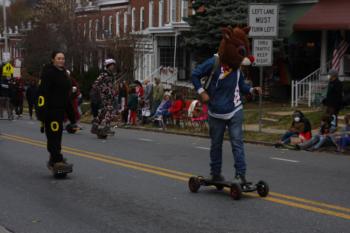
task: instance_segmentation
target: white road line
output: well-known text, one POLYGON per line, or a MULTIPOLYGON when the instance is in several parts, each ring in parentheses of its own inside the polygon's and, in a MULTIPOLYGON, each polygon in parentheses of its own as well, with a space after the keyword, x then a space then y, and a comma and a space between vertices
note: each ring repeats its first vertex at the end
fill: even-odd
POLYGON ((298 163, 301 161, 293 160, 286 159, 275 157, 270 157, 270 159, 277 160, 286 161, 287 162, 298 163))
POLYGON ((211 150, 209 149, 211 148, 198 146, 195 148, 205 150, 211 150))
POLYGON ((137 140, 148 142, 153 142, 153 140, 151 139, 144 138, 140 138, 137 140))

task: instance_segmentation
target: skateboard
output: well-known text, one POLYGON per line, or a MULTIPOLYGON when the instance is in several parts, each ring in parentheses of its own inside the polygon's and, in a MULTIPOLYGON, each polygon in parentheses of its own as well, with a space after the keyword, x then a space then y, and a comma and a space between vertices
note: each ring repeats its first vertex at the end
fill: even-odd
POLYGON ((202 176, 193 176, 189 178, 188 184, 189 190, 194 193, 198 192, 199 188, 202 186, 215 186, 217 190, 221 191, 225 187, 229 188, 230 195, 234 200, 238 200, 242 198, 242 193, 247 192, 253 192, 258 191, 256 192, 260 195, 258 196, 264 197, 268 196, 269 192, 269 188, 268 184, 264 181, 259 181, 258 183, 254 184, 252 182, 248 182, 243 184, 235 183, 237 182, 225 181, 214 181, 210 179, 206 178, 202 176))
POLYGON ((111 127, 99 128, 98 124, 94 122, 93 123, 91 129, 91 133, 97 135, 98 139, 105 139, 109 136, 107 135, 113 135, 116 133, 113 131, 111 131, 111 127))
POLYGON ((115 134, 115 132, 110 130, 112 129, 110 127, 106 128, 108 127, 101 129, 97 129, 97 130, 96 134, 99 139, 105 139, 109 136, 108 135, 114 136, 115 134))
POLYGON ((72 173, 73 171, 73 165, 71 164, 70 166, 59 168, 56 169, 51 166, 47 164, 48 169, 50 170, 54 178, 59 179, 66 178, 68 173, 72 173))

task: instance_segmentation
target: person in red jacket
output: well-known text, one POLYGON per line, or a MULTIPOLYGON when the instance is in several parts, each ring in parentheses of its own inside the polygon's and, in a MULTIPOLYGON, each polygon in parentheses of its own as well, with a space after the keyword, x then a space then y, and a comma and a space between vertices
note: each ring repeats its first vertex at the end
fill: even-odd
POLYGON ((184 108, 185 104, 185 102, 182 95, 180 94, 176 94, 175 101, 172 102, 171 106, 168 110, 164 115, 164 116, 168 118, 173 118, 171 119, 176 120, 176 124, 179 125, 179 119, 181 118, 182 112, 184 108))

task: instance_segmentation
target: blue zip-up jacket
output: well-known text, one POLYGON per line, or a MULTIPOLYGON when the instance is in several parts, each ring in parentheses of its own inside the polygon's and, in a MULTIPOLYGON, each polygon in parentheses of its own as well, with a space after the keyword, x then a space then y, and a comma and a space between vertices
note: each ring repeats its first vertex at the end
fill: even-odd
MULTIPOLYGON (((243 73, 239 70, 233 71, 226 77, 220 78, 222 72, 220 65, 216 70, 207 91, 210 98, 208 105, 209 113, 212 117, 223 119, 230 119, 235 113, 243 108, 242 105, 240 93, 246 94, 251 92, 251 86, 245 83, 243 73), (236 79, 239 77, 239 80, 236 79)), ((197 66, 192 73, 192 81, 196 91, 200 94, 203 90, 203 88, 200 79, 205 76, 209 77, 215 62, 215 56, 207 60, 203 63, 197 66)))

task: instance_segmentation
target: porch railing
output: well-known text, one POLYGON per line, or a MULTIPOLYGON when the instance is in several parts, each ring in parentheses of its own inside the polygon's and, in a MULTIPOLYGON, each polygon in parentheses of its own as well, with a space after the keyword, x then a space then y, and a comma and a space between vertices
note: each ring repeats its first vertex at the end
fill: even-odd
MULTIPOLYGON (((291 88, 291 107, 297 107, 301 104, 307 105, 308 107, 320 105, 323 97, 324 97, 327 86, 327 81, 321 80, 321 67, 307 76, 303 79, 298 81, 292 81, 291 88)), ((327 64, 326 70, 329 70, 331 64, 329 61, 327 64)))
POLYGON ((160 78, 161 83, 166 87, 164 88, 169 88, 177 82, 177 78, 178 74, 177 68, 160 66, 150 74, 147 78, 148 79, 153 83, 154 83, 154 79, 157 77, 160 78))

